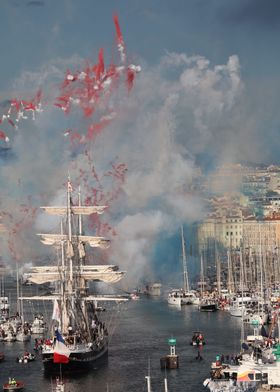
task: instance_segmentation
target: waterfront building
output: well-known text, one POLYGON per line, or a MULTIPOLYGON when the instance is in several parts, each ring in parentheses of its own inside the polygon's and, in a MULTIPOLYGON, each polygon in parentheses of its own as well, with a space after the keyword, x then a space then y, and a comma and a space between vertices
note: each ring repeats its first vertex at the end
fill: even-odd
POLYGON ((244 268, 244 278, 248 287, 259 284, 261 270, 263 281, 268 285, 279 282, 280 275, 280 168, 276 166, 269 166, 247 167, 240 165, 226 165, 221 167, 208 179, 208 186, 203 188, 208 190, 208 196, 204 195, 209 207, 207 216, 195 225, 196 229, 198 254, 204 254, 206 275, 210 270, 213 277, 213 271, 218 268, 217 260, 218 256, 221 261, 219 275, 227 280, 229 263, 231 267, 233 285, 236 290, 240 284, 241 268, 244 268), (240 252, 243 256, 243 267, 241 267, 240 252), (212 180, 212 185, 209 184, 212 180))

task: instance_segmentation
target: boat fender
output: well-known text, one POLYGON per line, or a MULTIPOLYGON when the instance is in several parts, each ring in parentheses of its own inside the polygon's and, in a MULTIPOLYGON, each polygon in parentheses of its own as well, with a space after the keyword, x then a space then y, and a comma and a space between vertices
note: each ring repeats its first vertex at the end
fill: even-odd
POLYGON ((209 383, 209 382, 212 380, 208 378, 204 380, 203 385, 205 387, 207 387, 209 383))

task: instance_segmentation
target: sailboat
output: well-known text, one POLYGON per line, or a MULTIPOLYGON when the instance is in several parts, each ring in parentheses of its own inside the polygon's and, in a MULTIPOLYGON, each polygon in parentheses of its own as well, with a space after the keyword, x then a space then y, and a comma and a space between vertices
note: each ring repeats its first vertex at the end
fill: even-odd
POLYGON ((19 275, 18 262, 17 265, 16 269, 17 289, 17 315, 19 315, 15 318, 19 319, 19 326, 15 325, 16 335, 16 339, 17 341, 26 342, 31 340, 31 337, 29 329, 27 325, 24 320, 23 303, 23 301, 19 299, 20 297, 19 279, 19 275))
POLYGON ((205 281, 204 276, 203 257, 201 253, 201 267, 200 276, 201 274, 200 280, 200 284, 201 296, 199 304, 199 310, 201 311, 208 312, 212 312, 217 311, 217 305, 216 301, 212 298, 204 295, 204 293, 205 281))
POLYGON ((9 316, 9 312, 10 308, 9 299, 5 294, 4 275, 4 273, 1 278, 0 285, 0 322, 4 322, 9 316))
POLYGON ((185 243, 183 227, 181 224, 181 231, 182 253, 183 275, 183 288, 179 289, 173 289, 169 292, 168 297, 168 303, 171 305, 175 305, 179 306, 184 305, 198 304, 199 299, 198 298, 195 294, 195 292, 191 291, 189 286, 189 282, 186 256, 185 243))
POLYGON ((108 335, 107 326, 99 318, 97 312, 97 301, 124 301, 128 299, 120 296, 89 295, 88 281, 113 283, 117 282, 123 277, 124 272, 120 271, 116 265, 86 265, 86 245, 96 248, 97 247, 104 249, 108 247, 110 241, 103 237, 90 236, 84 235, 82 224, 82 215, 102 214, 107 206, 82 206, 80 188, 78 194, 78 205, 74 205, 73 198, 73 188, 68 178, 67 189, 67 201, 66 206, 56 207, 41 207, 43 211, 51 215, 56 215, 62 218, 60 229, 60 234, 38 234, 44 244, 54 246, 61 251, 56 265, 34 267, 25 275, 29 282, 40 284, 51 282, 56 282, 57 291, 50 295, 21 298, 31 300, 53 301, 56 324, 54 328, 54 337, 45 340, 42 346, 42 359, 45 372, 57 373, 89 369, 99 359, 106 357, 108 350, 108 335))

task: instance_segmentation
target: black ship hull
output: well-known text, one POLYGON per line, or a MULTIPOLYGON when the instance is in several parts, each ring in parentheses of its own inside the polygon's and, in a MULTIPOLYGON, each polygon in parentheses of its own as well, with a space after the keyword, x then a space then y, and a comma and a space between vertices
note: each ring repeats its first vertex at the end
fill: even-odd
POLYGON ((215 304, 205 304, 200 306, 200 311, 209 312, 213 312, 217 311, 217 305, 215 304))
POLYGON ((106 344, 98 350, 86 351, 88 352, 71 353, 68 363, 53 363, 53 354, 51 353, 42 354, 42 358, 44 367, 45 374, 60 374, 61 372, 64 374, 85 372, 91 370, 95 366, 99 366, 97 365, 107 361, 108 355, 108 345, 106 344))

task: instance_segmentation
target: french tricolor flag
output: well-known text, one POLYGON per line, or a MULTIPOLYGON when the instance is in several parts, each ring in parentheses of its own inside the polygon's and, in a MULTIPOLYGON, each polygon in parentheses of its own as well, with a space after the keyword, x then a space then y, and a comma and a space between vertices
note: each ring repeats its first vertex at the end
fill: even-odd
POLYGON ((69 361, 69 357, 71 352, 65 344, 65 342, 62 336, 57 329, 55 332, 56 337, 56 341, 54 349, 53 362, 56 363, 68 363, 69 361))

